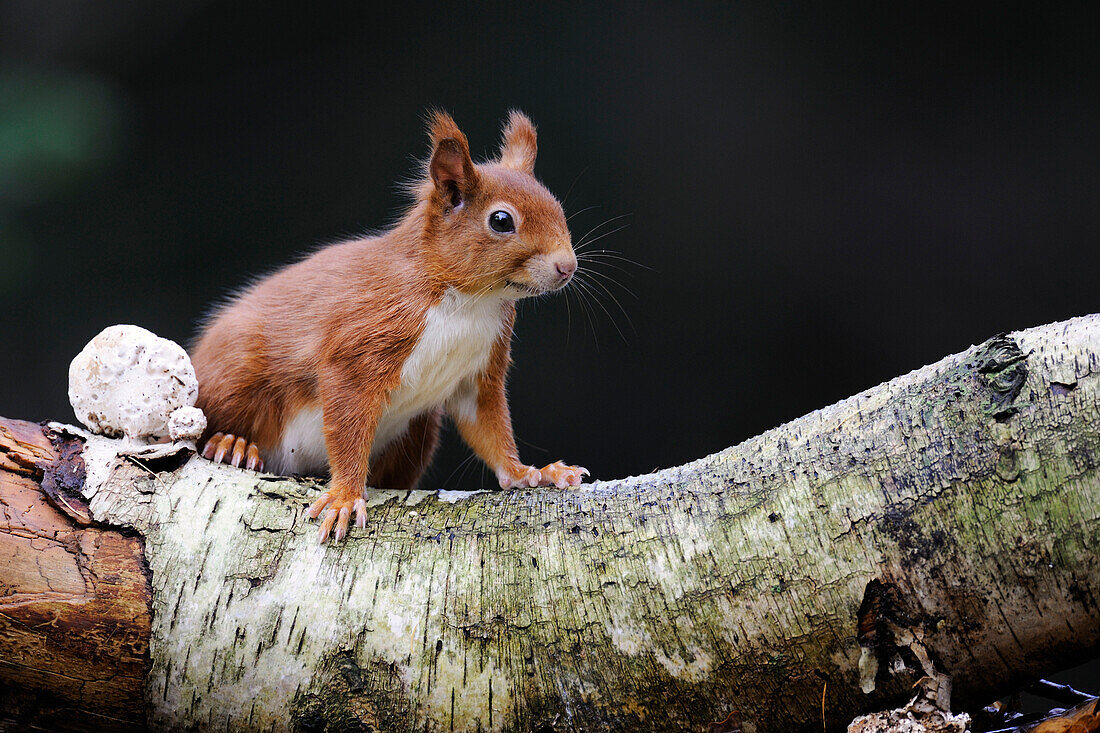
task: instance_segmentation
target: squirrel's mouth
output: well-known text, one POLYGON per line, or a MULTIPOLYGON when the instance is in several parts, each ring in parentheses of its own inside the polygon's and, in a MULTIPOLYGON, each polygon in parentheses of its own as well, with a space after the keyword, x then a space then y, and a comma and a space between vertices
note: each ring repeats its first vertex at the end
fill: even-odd
POLYGON ((547 291, 545 291, 532 287, 532 286, 509 279, 505 279, 505 283, 509 286, 517 290, 519 290, 531 295, 540 295, 547 291))

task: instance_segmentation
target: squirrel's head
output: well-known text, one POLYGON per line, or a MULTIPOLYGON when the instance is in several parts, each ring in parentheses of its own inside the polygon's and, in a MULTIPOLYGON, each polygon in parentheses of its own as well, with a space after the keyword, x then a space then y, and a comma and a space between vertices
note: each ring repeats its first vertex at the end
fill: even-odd
POLYGON ((425 237, 432 259, 448 282, 466 293, 497 292, 515 298, 547 293, 565 287, 578 267, 562 205, 533 175, 537 147, 535 127, 523 113, 513 110, 504 126, 499 157, 479 164, 472 161, 467 139, 449 115, 436 111, 428 117, 432 151, 425 178, 416 189, 422 206, 426 207, 425 237))

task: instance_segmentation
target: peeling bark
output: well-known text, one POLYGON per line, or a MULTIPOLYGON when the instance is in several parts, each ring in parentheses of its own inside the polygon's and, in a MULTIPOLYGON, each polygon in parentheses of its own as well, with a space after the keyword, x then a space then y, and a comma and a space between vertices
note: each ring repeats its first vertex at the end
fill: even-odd
POLYGON ((165 728, 567 731, 592 730, 705 730, 710 723, 738 719, 746 731, 820 730, 823 695, 827 725, 842 728, 856 713, 892 707, 910 698, 912 683, 932 669, 952 677, 955 697, 978 702, 1041 673, 1096 655, 1100 645, 1100 411, 1100 315, 1001 336, 704 459, 641 477, 595 483, 572 491, 444 492, 371 492, 370 519, 344 543, 318 546, 303 513, 318 485, 264 476, 193 459, 180 466, 118 459, 111 441, 93 437, 85 447, 86 494, 93 519, 140 533, 152 575, 152 668, 144 690, 151 724, 165 728))
POLYGON ((46 730, 80 730, 129 731, 145 727, 144 681, 150 666, 148 647, 151 625, 149 590, 141 538, 101 528, 81 528, 91 520, 79 496, 68 496, 65 477, 78 474, 83 462, 72 457, 71 446, 60 446, 64 461, 38 425, 16 421, 2 421, 0 429, 0 728, 36 726, 46 730))

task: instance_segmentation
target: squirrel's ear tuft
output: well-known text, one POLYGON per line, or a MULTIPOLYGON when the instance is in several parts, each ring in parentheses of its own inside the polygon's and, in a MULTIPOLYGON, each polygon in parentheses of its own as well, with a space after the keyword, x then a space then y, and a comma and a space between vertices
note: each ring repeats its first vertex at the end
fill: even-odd
POLYGON ((517 110, 512 110, 503 131, 500 155, 500 163, 509 168, 523 171, 529 174, 533 174, 537 150, 537 139, 535 126, 525 114, 517 110))
POLYGON ((467 138, 448 114, 438 110, 430 113, 428 117, 428 129, 433 149, 428 168, 430 176, 436 190, 450 200, 452 206, 458 206, 477 184, 477 173, 471 158, 467 138))
POLYGON ((437 147, 441 141, 447 138, 460 138, 465 144, 466 138, 450 115, 440 109, 431 109, 426 116, 427 129, 433 148, 437 147))

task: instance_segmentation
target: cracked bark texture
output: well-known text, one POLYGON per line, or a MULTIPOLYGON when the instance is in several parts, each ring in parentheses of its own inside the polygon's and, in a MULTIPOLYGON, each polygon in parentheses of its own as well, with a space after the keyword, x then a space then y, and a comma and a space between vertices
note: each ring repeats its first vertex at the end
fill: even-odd
POLYGON ((746 732, 820 730, 823 695, 828 726, 841 729, 856 713, 899 705, 929 666, 953 677, 955 697, 981 702, 1023 680, 1096 654, 1100 646, 1100 473, 1100 315, 1002 336, 685 466, 566 491, 450 492, 371 492, 370 520, 342 543, 320 546, 303 514, 317 486, 218 466, 202 460, 141 462, 117 459, 110 441, 94 437, 85 447, 86 493, 95 520, 133 529, 144 536, 153 589, 152 666, 144 691, 152 725, 165 728, 458 731, 705 730, 710 722, 740 717, 746 732))

